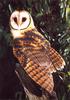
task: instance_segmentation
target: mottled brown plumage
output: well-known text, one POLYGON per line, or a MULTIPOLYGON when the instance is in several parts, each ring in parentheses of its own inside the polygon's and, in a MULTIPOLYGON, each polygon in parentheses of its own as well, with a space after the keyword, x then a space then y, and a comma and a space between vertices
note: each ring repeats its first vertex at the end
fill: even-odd
MULTIPOLYGON (((56 70, 60 70, 64 67, 65 63, 63 59, 56 50, 53 49, 50 44, 41 34, 41 33, 38 32, 34 25, 32 21, 33 21, 31 17, 28 12, 24 11, 23 12, 23 13, 27 13, 28 15, 27 14, 26 18, 27 20, 29 14, 29 18, 31 18, 29 23, 26 29, 23 28, 23 30, 20 29, 22 28, 18 29, 17 28, 15 29, 13 25, 13 29, 11 26, 11 28, 14 39, 13 52, 15 56, 18 60, 21 66, 31 78, 32 79, 43 88, 50 93, 53 91, 54 85, 52 73, 58 71, 56 70), (16 34, 18 34, 18 32, 17 32, 18 30, 20 35, 18 35, 14 36, 16 34), (32 23, 32 24, 30 23, 31 21, 32 23)), ((16 13, 15 15, 17 16, 16 13)), ((12 20, 12 15, 11 18, 12 20)), ((20 23, 19 25, 21 26, 20 23)), ((12 24, 11 22, 10 24, 12 24)))

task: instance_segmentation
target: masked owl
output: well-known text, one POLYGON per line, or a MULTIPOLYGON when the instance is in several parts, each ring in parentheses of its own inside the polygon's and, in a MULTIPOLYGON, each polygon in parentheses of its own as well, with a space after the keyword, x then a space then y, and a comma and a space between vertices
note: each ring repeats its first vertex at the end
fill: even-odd
POLYGON ((31 15, 30 14, 30 13, 24 10, 20 11, 17 10, 13 12, 10 18, 10 27, 13 38, 14 43, 13 46, 13 53, 14 55, 18 60, 21 66, 32 80, 46 90, 47 92, 52 93, 54 87, 54 83, 52 73, 58 71, 56 70, 60 70, 64 68, 65 62, 58 52, 54 49, 51 46, 51 45, 47 39, 46 41, 46 38, 39 32, 38 31, 35 26, 31 15))

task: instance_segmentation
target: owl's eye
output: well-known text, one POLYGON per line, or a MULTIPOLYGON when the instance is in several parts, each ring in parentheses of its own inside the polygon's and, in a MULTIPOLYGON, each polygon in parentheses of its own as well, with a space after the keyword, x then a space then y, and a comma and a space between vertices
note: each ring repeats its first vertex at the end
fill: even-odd
POLYGON ((17 19, 18 18, 14 17, 14 20, 17 24, 17 19))
POLYGON ((23 17, 22 20, 22 22, 25 22, 26 21, 26 17, 23 17))

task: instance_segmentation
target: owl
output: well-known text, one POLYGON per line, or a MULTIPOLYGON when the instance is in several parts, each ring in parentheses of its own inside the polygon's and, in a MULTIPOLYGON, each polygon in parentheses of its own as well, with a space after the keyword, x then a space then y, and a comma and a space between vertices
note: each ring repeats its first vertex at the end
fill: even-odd
POLYGON ((52 48, 50 43, 37 29, 34 24, 33 18, 32 17, 29 12, 28 12, 24 10, 20 11, 17 10, 15 11, 11 14, 10 21, 10 27, 13 38, 13 53, 14 55, 17 59, 20 64, 20 68, 21 66, 22 70, 26 70, 25 71, 30 78, 37 84, 51 94, 53 90, 54 86, 53 76, 52 73, 59 71, 57 70, 62 70, 64 68, 65 62, 64 60, 56 50, 52 48))

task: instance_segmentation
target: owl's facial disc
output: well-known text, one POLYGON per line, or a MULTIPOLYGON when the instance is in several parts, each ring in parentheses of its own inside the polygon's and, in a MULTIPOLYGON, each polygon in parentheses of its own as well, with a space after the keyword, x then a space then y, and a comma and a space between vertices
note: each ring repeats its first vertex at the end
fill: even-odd
POLYGON ((19 11, 14 11, 11 16, 10 19, 10 24, 11 28, 12 28, 16 30, 21 30, 25 29, 30 25, 31 21, 31 17, 29 13, 25 11, 17 12, 19 11))

